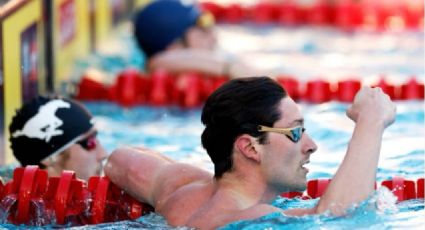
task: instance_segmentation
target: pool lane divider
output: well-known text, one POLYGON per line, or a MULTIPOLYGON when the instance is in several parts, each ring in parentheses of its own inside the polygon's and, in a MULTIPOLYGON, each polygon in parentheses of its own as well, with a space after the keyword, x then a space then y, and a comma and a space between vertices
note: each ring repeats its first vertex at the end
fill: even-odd
MULTIPOLYGON (((76 178, 75 172, 65 170, 60 177, 48 177, 46 170, 39 169, 37 165, 15 168, 13 179, 4 185, 0 181, 0 204, 7 223, 18 224, 24 224, 28 226, 55 225, 77 226, 91 224, 95 224, 125 220, 133 220, 155 210, 151 206, 138 201, 113 183, 106 177, 97 176, 89 178, 88 182, 76 178)), ((424 199, 424 177, 416 180, 408 180, 395 175, 392 179, 381 182, 380 186, 385 186, 396 196, 398 202, 414 199, 424 199)), ((326 178, 308 180, 306 191, 302 192, 293 191, 282 193, 282 197, 291 198, 312 199, 321 198, 332 179, 326 178)), ((375 183, 375 190, 378 184, 375 183)))
POLYGON ((38 165, 15 168, 13 179, 4 185, 0 181, 0 207, 4 213, 5 222, 13 224, 23 224, 29 226, 54 225, 79 226, 90 224, 95 224, 125 220, 133 220, 154 210, 152 207, 138 201, 126 193, 121 189, 109 181, 108 177, 91 177, 88 182, 78 179, 73 171, 63 171, 60 177, 48 177, 47 170, 39 169, 38 165))
POLYGON ((390 4, 377 1, 364 1, 350 0, 334 1, 320 0, 312 1, 311 4, 303 4, 296 1, 290 1, 272 2, 260 1, 255 4, 244 4, 238 3, 222 4, 209 1, 203 1, 200 5, 203 11, 211 13, 219 23, 239 24, 248 22, 257 25, 277 24, 284 26, 298 26, 307 25, 339 28, 344 31, 351 31, 363 28, 371 30, 380 31, 390 29, 400 30, 401 29, 416 30, 421 31, 423 26, 424 8, 423 1, 410 2, 396 1, 390 4))
MULTIPOLYGON (((200 106, 214 90, 229 80, 227 76, 209 76, 196 72, 185 72, 178 74, 172 74, 162 69, 155 71, 150 74, 144 74, 133 68, 128 68, 119 73, 114 83, 110 85, 104 83, 87 73, 82 77, 78 87, 77 99, 95 101, 108 101, 115 102, 124 107, 130 107, 140 105, 166 106, 171 105, 176 105, 186 108, 192 108, 200 106)), ((276 79, 287 91, 288 94, 295 100, 313 104, 317 104, 332 101, 338 101, 344 103, 348 103, 352 102, 356 94, 362 86, 361 80, 353 78, 332 82, 321 79, 314 79, 303 82, 296 79, 295 77, 286 75, 280 75, 276 79)), ((406 82, 399 85, 395 85, 388 82, 382 77, 379 81, 371 85, 373 87, 381 87, 384 92, 390 96, 392 100, 424 100, 424 84, 412 77, 406 82)))

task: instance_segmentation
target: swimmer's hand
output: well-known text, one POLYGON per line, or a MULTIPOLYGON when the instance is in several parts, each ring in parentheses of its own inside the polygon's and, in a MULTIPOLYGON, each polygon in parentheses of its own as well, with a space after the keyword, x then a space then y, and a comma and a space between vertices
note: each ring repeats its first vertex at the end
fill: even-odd
POLYGON ((382 124, 384 129, 390 125, 394 122, 396 114, 396 106, 391 100, 389 96, 383 92, 381 88, 377 87, 378 88, 363 87, 356 95, 353 103, 348 109, 346 113, 348 117, 356 123, 361 120, 368 120, 375 123, 382 124))

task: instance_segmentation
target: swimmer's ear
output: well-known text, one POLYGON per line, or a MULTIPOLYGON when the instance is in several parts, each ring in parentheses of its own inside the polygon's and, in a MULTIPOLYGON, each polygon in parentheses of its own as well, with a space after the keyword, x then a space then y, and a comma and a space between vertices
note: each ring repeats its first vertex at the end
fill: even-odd
POLYGON ((255 161, 260 161, 260 155, 258 151, 255 139, 251 136, 247 134, 244 134, 240 136, 235 140, 235 146, 238 151, 245 157, 255 161))

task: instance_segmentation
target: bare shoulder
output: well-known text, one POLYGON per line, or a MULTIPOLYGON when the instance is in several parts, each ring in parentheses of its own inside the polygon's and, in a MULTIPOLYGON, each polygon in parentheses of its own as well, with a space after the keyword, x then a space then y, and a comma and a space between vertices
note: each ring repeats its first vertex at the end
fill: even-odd
POLYGON ((186 164, 176 162, 156 151, 148 148, 139 147, 137 148, 122 148, 115 150, 109 158, 105 170, 105 174, 110 178, 112 182, 123 188, 135 197, 154 206, 157 200, 164 198, 180 187, 193 182, 213 177, 210 173, 203 169, 186 164))
POLYGON ((213 175, 209 172, 201 168, 184 163, 172 163, 163 168, 160 175, 159 180, 165 180, 170 183, 174 183, 174 186, 181 186, 191 182, 209 179, 213 179, 213 175))
POLYGON ((172 163, 174 164, 169 164, 161 170, 161 172, 157 179, 159 183, 156 184, 155 193, 155 201, 166 199, 174 192, 183 186, 204 181, 212 180, 213 176, 211 173, 205 170, 198 167, 183 163, 172 163))

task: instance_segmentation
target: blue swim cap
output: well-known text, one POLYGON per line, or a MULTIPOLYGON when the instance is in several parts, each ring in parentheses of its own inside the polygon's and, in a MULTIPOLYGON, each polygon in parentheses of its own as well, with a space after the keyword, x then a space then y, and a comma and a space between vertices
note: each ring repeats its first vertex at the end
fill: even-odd
POLYGON ((146 55, 149 58, 159 52, 164 50, 175 40, 182 37, 189 28, 195 25, 201 13, 200 9, 194 5, 187 5, 177 0, 157 0, 149 4, 141 10, 136 13, 134 19, 134 34, 140 47, 146 55))

